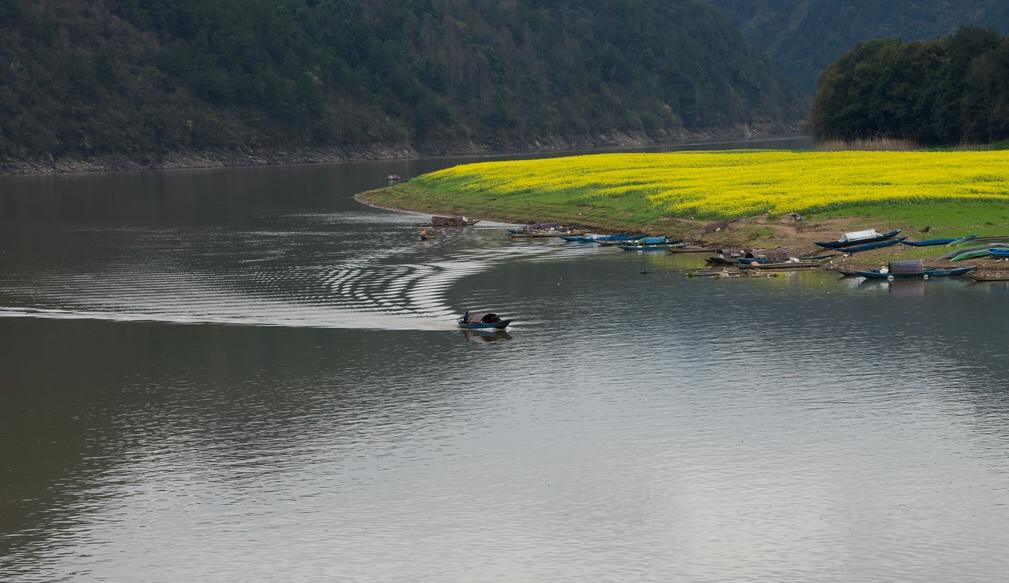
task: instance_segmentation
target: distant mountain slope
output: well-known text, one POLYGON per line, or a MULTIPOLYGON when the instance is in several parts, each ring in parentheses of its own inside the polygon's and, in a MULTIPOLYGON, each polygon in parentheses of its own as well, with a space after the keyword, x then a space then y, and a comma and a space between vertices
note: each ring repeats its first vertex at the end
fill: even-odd
POLYGON ((698 0, 217 0, 0 0, 0 156, 81 155, 109 152, 134 153, 206 148, 266 148, 296 145, 410 144, 424 151, 451 151, 456 143, 478 143, 494 149, 518 148, 545 138, 584 140, 591 136, 624 131, 660 139, 686 132, 792 122, 804 109, 796 91, 778 79, 766 61, 724 17, 698 0))
POLYGON ((876 38, 900 38, 906 41, 928 39, 950 34, 962 26, 975 25, 1009 33, 1009 3, 1005 0, 892 0, 882 1, 853 0, 708 0, 738 24, 744 35, 766 54, 781 73, 792 78, 805 90, 811 91, 823 69, 837 58, 860 42, 876 38))

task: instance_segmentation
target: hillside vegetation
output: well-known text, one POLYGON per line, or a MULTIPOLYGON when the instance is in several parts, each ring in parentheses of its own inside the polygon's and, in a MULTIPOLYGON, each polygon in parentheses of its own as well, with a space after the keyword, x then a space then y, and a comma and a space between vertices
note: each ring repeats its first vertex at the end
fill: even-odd
POLYGON ((549 137, 582 141, 618 131, 663 140, 689 132, 793 122, 803 109, 796 92, 778 80, 762 56, 744 40, 731 23, 700 0, 292 0, 0 0, 0 156, 79 155, 107 152, 137 153, 206 148, 267 148, 293 145, 410 144, 423 151, 451 151, 457 143, 477 143, 495 149, 519 148, 549 137))
POLYGON ((806 91, 812 91, 821 72, 833 61, 859 43, 878 38, 900 38, 905 41, 924 40, 951 34, 961 27, 975 25, 1009 33, 1009 3, 1003 0, 898 0, 871 2, 854 0, 708 0, 737 23, 744 35, 765 52, 779 72, 793 79, 806 91))
POLYGON ((897 40, 879 40, 863 44, 843 56, 826 70, 821 78, 814 103, 811 125, 817 138, 847 140, 879 138, 898 138, 925 144, 949 145, 963 143, 986 144, 1009 137, 1009 39, 983 29, 964 29, 952 36, 929 42, 902 43, 897 40))

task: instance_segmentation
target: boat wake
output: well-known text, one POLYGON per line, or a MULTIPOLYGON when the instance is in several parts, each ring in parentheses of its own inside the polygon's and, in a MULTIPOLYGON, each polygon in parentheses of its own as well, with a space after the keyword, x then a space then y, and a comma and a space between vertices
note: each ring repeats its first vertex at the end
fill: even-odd
POLYGON ((13 274, 0 279, 0 318, 38 318, 62 320, 102 320, 114 322, 158 322, 185 325, 195 324, 401 330, 454 330, 460 307, 449 305, 446 292, 462 278, 482 273, 504 262, 568 257, 583 251, 556 245, 510 245, 493 232, 475 235, 476 241, 446 242, 448 249, 418 249, 416 243, 406 243, 401 230, 398 238, 363 254, 349 252, 343 242, 334 242, 332 250, 320 252, 316 238, 301 238, 299 233, 245 233, 237 245, 197 244, 199 253, 177 253, 179 241, 193 233, 179 234, 178 240, 160 235, 174 253, 157 254, 146 248, 143 257, 122 257, 13 274))

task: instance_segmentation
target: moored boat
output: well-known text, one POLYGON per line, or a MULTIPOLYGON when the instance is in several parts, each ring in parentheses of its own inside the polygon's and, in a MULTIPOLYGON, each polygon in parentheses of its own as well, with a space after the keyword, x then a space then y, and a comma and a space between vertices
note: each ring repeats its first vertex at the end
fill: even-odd
POLYGON ((629 234, 601 235, 587 234, 585 235, 561 235, 560 238, 568 242, 591 243, 614 242, 626 242, 644 239, 648 235, 642 234, 629 234))
POLYGON ((1009 271, 993 271, 989 270, 981 271, 976 270, 967 274, 966 277, 978 282, 998 282, 1009 281, 1009 271))
POLYGON ((847 247, 841 248, 839 250, 846 254, 852 254, 875 249, 889 247, 900 243, 907 238, 902 236, 901 238, 884 240, 847 247))
POLYGON ((955 256, 950 259, 951 262, 958 262, 971 259, 976 259, 993 256, 992 249, 981 249, 983 250, 966 251, 955 256))
POLYGON ((459 227, 472 226, 478 223, 480 220, 470 220, 463 216, 447 216, 433 215, 431 221, 431 225, 437 227, 459 227))
POLYGON ((766 270, 782 270, 815 268, 824 266, 822 261, 791 261, 789 262, 763 263, 742 264, 738 267, 741 269, 766 270))
POLYGON ((906 240, 902 242, 903 245, 917 247, 939 246, 944 245, 950 245, 970 241, 976 238, 976 235, 969 235, 964 237, 952 238, 945 238, 917 241, 912 241, 906 240))
POLYGON ((640 244, 622 244, 618 246, 623 250, 628 251, 663 251, 680 246, 685 245, 681 242, 669 242, 665 243, 661 243, 644 245, 640 244))
POLYGON ((852 270, 843 272, 848 275, 872 279, 894 280, 899 279, 927 279, 939 277, 953 277, 965 275, 976 268, 973 266, 958 268, 926 268, 921 260, 891 261, 886 269, 866 270, 852 270))
POLYGON ((708 253, 717 251, 713 248, 689 245, 685 245, 681 247, 671 247, 667 248, 667 253, 675 254, 676 253, 708 253))
POLYGON ((870 230, 845 233, 838 241, 818 242, 814 244, 823 248, 844 250, 846 252, 849 247, 854 246, 858 246, 890 240, 897 236, 902 230, 896 229, 883 233, 879 233, 874 229, 870 230))

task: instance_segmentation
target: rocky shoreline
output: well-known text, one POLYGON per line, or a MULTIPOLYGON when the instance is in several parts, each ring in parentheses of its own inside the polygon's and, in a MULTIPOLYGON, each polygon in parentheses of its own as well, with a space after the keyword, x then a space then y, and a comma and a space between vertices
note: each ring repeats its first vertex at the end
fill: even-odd
POLYGON ((748 126, 702 130, 671 132, 655 135, 638 132, 616 132, 575 136, 548 136, 531 140, 517 140, 488 143, 473 141, 429 142, 420 147, 407 143, 380 143, 357 145, 283 148, 237 148, 233 150, 187 150, 168 152, 108 153, 91 155, 0 157, 0 175, 45 175, 78 173, 271 165, 289 165, 374 160, 413 159, 423 157, 497 155, 556 152, 596 148, 635 148, 669 146, 720 140, 770 139, 779 137, 783 139, 800 137, 798 124, 788 125, 748 126))

